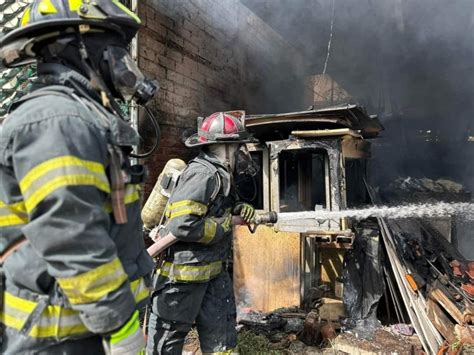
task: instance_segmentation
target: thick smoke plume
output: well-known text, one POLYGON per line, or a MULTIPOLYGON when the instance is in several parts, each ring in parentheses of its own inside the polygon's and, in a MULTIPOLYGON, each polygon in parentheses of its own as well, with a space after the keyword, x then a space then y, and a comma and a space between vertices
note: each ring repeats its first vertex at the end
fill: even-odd
MULTIPOLYGON (((305 54, 305 73, 310 74, 322 73, 328 53, 328 42, 331 37, 329 58, 327 62, 327 72, 353 96, 354 100, 365 105, 370 114, 378 114, 386 130, 374 146, 375 166, 372 172, 378 184, 382 186, 400 176, 408 176, 452 179, 463 183, 468 190, 474 191, 474 2, 469 0, 458 0, 450 2, 439 0, 301 0, 295 1, 275 0, 242 0, 305 54)), ((472 224, 461 222, 458 226, 458 242, 466 257, 474 257, 472 224)))

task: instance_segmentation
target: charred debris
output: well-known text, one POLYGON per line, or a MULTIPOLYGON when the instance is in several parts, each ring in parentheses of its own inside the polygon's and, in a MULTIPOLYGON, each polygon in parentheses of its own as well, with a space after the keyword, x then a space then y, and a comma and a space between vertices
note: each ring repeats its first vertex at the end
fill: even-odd
MULTIPOLYGON (((358 221, 347 219, 300 223, 282 230, 271 226, 259 226, 253 235, 243 226, 235 229, 234 278, 242 342, 257 342, 267 351, 287 351, 295 353, 345 352, 350 353, 424 353, 431 354, 468 352, 473 341, 474 263, 464 258, 456 249, 456 218, 447 217, 434 219, 369 219, 358 221)), ((261 166, 256 181, 238 181, 242 197, 264 211, 291 212, 325 209, 335 210, 360 207, 382 202, 387 203, 439 201, 470 201, 471 195, 460 184, 447 180, 400 178, 384 188, 371 186, 368 162, 371 156, 371 143, 383 129, 377 117, 369 116, 362 106, 354 105, 339 105, 333 107, 283 114, 250 116, 247 120, 248 128, 262 143, 250 147, 254 159, 261 166)))

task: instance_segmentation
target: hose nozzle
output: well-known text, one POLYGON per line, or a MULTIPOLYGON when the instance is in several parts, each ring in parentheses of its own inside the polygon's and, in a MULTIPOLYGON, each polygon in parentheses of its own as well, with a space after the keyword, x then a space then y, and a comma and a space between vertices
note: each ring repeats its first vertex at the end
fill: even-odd
POLYGON ((260 224, 273 224, 277 223, 278 219, 278 215, 276 212, 272 211, 269 211, 271 212, 261 214, 257 214, 255 217, 255 224, 259 225, 260 224))

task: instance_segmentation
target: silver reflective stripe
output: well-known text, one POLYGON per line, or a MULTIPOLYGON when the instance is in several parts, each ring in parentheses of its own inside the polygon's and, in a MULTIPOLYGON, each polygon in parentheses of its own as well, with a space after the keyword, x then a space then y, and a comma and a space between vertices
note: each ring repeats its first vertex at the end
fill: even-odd
POLYGON ((93 172, 86 167, 76 166, 61 166, 54 169, 46 172, 41 176, 34 180, 25 191, 21 191, 26 201, 34 193, 40 188, 53 179, 57 177, 68 175, 91 175, 104 182, 104 184, 108 184, 108 180, 104 174, 93 172))

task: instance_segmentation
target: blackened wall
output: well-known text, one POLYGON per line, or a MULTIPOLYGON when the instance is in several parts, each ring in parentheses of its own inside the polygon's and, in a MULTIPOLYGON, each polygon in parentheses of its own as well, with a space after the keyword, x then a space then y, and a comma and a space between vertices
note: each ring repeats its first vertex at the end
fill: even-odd
MULTIPOLYGON (((160 82, 161 89, 152 107, 159 117, 163 137, 160 149, 147 163, 151 173, 146 185, 146 191, 149 192, 166 161, 174 157, 188 158, 194 153, 187 151, 180 138, 186 129, 196 129, 196 118, 216 111, 242 109, 248 113, 277 112, 301 108, 300 88, 299 70, 303 59, 292 46, 238 0, 145 0, 138 3, 138 13, 145 26, 138 35, 139 64, 146 74, 160 82)), ((140 120, 140 132, 150 145, 154 133, 146 120, 140 120)))

